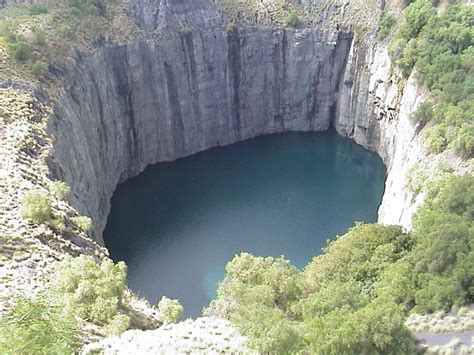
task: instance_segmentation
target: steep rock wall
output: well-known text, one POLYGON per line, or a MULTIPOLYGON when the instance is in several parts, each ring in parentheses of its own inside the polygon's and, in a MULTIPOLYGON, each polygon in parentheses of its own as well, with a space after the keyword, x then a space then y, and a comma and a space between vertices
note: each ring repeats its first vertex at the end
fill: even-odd
POLYGON ((212 29, 174 32, 157 40, 146 40, 119 47, 105 45, 97 54, 78 63, 76 70, 67 78, 48 129, 56 136, 50 167, 55 177, 67 181, 72 187, 73 204, 83 213, 93 217, 95 238, 100 241, 110 207, 110 199, 117 183, 137 174, 151 163, 176 159, 215 146, 224 145, 263 134, 293 130, 304 131, 321 131, 329 128, 352 39, 351 34, 324 32, 307 29, 270 29, 254 28, 226 31, 219 26, 212 29))
POLYGON ((341 134, 378 153, 387 165, 388 173, 385 193, 379 212, 379 222, 411 228, 411 215, 423 196, 416 196, 405 187, 405 178, 412 165, 425 158, 419 133, 409 122, 409 117, 423 98, 412 77, 401 86, 391 69, 391 63, 385 44, 370 36, 354 40, 351 33, 330 25, 316 29, 228 28, 223 25, 225 18, 212 1, 185 2, 177 0, 138 0, 127 3, 127 8, 137 24, 151 36, 120 47, 105 42, 94 56, 77 59, 77 67, 62 80, 65 84, 57 102, 55 114, 49 128, 56 138, 50 165, 54 177, 68 182, 72 188, 72 202, 79 211, 92 217, 94 222, 94 237, 100 241, 110 207, 110 199, 117 184, 139 173, 149 164, 175 159, 215 146, 224 145, 263 134, 294 130, 303 131, 327 130, 331 125, 341 134))
POLYGON ((407 229, 411 228, 412 216, 416 208, 423 199, 423 194, 417 195, 408 189, 406 185, 406 177, 412 167, 418 163, 430 159, 422 149, 422 137, 419 133, 419 129, 410 122, 410 116, 423 100, 424 96, 423 90, 417 86, 413 76, 399 84, 400 76, 392 72, 392 66, 386 45, 379 43, 374 39, 361 42, 354 42, 349 53, 348 62, 343 78, 343 85, 339 93, 337 111, 334 126, 340 134, 351 138, 367 148, 375 151, 380 155, 387 167, 388 174, 383 198, 378 214, 380 223, 401 225, 407 229))

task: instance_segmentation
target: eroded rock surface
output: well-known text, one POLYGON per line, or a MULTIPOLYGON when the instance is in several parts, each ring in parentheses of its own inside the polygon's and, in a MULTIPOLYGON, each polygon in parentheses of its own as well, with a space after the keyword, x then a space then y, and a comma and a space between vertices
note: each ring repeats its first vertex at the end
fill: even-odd
POLYGON ((246 338, 240 335, 236 329, 228 321, 217 318, 203 317, 195 320, 189 320, 176 324, 167 324, 158 329, 149 331, 128 331, 117 337, 108 338, 98 343, 90 344, 84 348, 83 354, 92 354, 97 352, 101 352, 105 355, 120 354, 124 355, 145 354, 178 354, 201 353, 211 354, 224 353, 237 353, 241 354, 254 353, 245 346, 246 338))

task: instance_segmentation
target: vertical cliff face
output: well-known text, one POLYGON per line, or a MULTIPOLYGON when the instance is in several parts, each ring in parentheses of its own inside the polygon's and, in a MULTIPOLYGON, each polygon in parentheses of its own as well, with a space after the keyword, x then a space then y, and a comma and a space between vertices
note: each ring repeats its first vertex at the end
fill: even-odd
POLYGON ((413 213, 421 201, 423 195, 417 196, 406 187, 406 177, 410 170, 415 164, 427 159, 422 148, 422 138, 417 128, 413 126, 409 119, 411 115, 422 101, 424 95, 420 88, 416 86, 414 78, 410 77, 406 82, 398 84, 398 75, 394 75, 391 69, 392 65, 385 45, 378 43, 374 40, 369 40, 362 42, 353 43, 348 58, 348 62, 342 79, 343 85, 339 93, 336 116, 334 124, 337 131, 342 135, 353 138, 356 142, 378 153, 384 161, 387 167, 388 174, 382 203, 379 209, 379 222, 386 224, 398 224, 410 230, 413 213))
POLYGON ((407 119, 422 99, 411 80, 399 86, 390 72, 391 63, 385 46, 371 36, 354 42, 352 34, 332 25, 301 29, 249 27, 243 28, 224 26, 225 18, 210 0, 193 1, 165 0, 156 1, 138 0, 128 3, 128 10, 138 24, 148 35, 133 43, 120 46, 103 43, 95 55, 78 59, 75 70, 63 78, 64 84, 49 128, 56 138, 50 164, 54 177, 66 181, 71 185, 73 203, 80 212, 93 217, 95 238, 100 241, 110 207, 110 199, 117 184, 139 173, 149 164, 175 159, 215 146, 224 145, 263 134, 295 130, 302 131, 321 131, 333 126, 338 132, 375 151, 384 159, 389 171, 384 198, 379 213, 379 222, 401 224, 409 229, 416 199, 405 187, 405 176, 410 167, 423 157, 420 137, 407 119))
POLYGON ((244 30, 233 29, 226 31, 220 27, 210 29, 172 32, 158 40, 146 40, 119 47, 106 45, 94 56, 83 60, 65 82, 50 129, 56 137, 51 168, 55 176, 70 183, 75 204, 81 212, 91 216, 95 224, 95 235, 99 239, 105 224, 113 191, 118 183, 140 172, 149 164, 178 158, 215 146, 228 144, 259 135, 293 130, 306 131, 328 130, 336 102, 337 92, 352 39, 350 34, 321 32, 310 30, 249 28, 244 30))

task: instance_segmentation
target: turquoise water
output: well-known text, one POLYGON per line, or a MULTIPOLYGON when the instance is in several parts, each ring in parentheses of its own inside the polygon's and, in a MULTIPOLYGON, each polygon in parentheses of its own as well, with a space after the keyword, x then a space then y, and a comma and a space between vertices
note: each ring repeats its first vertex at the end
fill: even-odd
POLYGON ((284 256, 300 269, 315 255, 320 253, 327 240, 345 232, 356 221, 374 222, 384 189, 385 167, 379 157, 350 141, 330 132, 322 133, 289 133, 263 136, 226 147, 213 149, 172 162, 156 164, 147 168, 142 174, 119 185, 112 198, 112 206, 104 236, 106 244, 114 261, 124 260, 128 266, 128 286, 154 304, 163 295, 180 300, 185 309, 185 317, 196 317, 216 294, 216 284, 223 278, 225 263, 237 253, 247 251, 260 256, 284 256))

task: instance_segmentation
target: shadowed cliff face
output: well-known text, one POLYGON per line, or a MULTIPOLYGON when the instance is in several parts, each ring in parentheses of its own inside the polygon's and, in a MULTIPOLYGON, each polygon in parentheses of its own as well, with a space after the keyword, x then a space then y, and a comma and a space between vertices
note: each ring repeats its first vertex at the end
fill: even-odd
POLYGON ((319 32, 307 29, 250 29, 224 31, 220 26, 213 29, 174 32, 157 41, 142 41, 124 46, 104 46, 97 54, 78 63, 76 71, 67 77, 50 128, 56 138, 51 166, 55 176, 70 183, 75 204, 80 211, 92 217, 95 225, 95 237, 100 240, 110 205, 109 201, 117 183, 139 173, 149 164, 178 158, 218 145, 224 145, 263 134, 295 130, 304 131, 328 130, 352 37, 348 34, 319 32))

